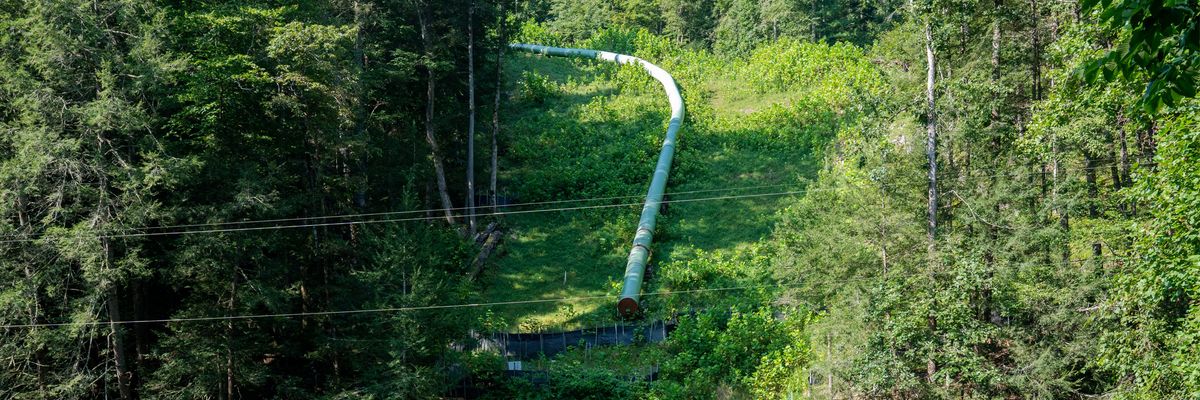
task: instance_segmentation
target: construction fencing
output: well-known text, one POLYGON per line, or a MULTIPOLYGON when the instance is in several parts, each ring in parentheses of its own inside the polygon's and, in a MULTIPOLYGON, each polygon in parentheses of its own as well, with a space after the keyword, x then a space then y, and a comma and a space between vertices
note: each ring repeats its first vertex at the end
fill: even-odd
POLYGON ((614 324, 610 326, 552 333, 506 333, 472 334, 475 344, 464 347, 495 351, 508 360, 532 360, 543 356, 550 358, 573 347, 587 349, 598 346, 626 345, 638 343, 655 343, 663 341, 676 328, 676 323, 668 321, 652 321, 644 324, 614 324))

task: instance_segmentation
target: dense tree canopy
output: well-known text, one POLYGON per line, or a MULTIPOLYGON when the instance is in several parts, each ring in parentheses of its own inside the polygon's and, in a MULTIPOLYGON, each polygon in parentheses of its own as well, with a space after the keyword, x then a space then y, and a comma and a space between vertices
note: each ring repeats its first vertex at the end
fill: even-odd
POLYGON ((1195 1, 835 0, 334 0, 308 1, 0 0, 0 365, 0 398, 295 398, 350 399, 447 397, 619 398, 1196 398, 1200 393, 1200 110, 1195 98, 1200 65, 1200 5, 1195 1), (657 153, 665 118, 658 86, 639 70, 579 61, 547 61, 503 52, 510 40, 632 53, 662 66, 678 79, 689 109, 669 191, 683 197, 658 230, 643 318, 671 322, 674 330, 658 344, 639 336, 631 346, 575 346, 559 356, 527 361, 545 374, 502 374, 508 356, 480 344, 485 332, 547 330, 540 320, 510 320, 474 303, 545 303, 576 328, 617 324, 616 314, 571 308, 599 295, 573 296, 566 284, 579 272, 612 293, 634 223, 624 201, 637 201, 657 153), (506 202, 597 210, 538 220, 504 216, 506 202), (499 289, 482 275, 515 280, 512 299, 485 298, 499 289), (749 184, 778 203, 722 196, 749 184), (485 270, 525 256, 525 275, 485 270), (612 263, 613 271, 588 271, 580 260, 612 263), (717 207, 686 209, 688 202, 732 200, 717 207), (713 244, 741 234, 737 245, 713 244))

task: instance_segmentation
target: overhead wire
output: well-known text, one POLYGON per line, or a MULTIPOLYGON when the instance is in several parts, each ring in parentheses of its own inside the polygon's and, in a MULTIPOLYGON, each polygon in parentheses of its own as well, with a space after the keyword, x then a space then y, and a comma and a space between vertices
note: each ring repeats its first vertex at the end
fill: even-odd
MULTIPOLYGON (((197 234, 254 231, 301 228, 341 226, 433 220, 445 218, 444 216, 425 216, 421 217, 399 218, 310 223, 246 227, 154 232, 125 233, 89 235, 64 235, 63 238, 82 239, 88 239, 92 238, 105 239, 197 234)), ((526 214, 534 213, 626 207, 643 205, 639 203, 626 203, 582 206, 542 209, 505 211, 477 214, 482 217, 491 216, 526 214)), ((791 195, 805 193, 805 189, 793 191, 709 197, 703 198, 663 200, 663 204, 722 200, 763 197, 791 195)), ((18 239, 0 240, 0 244, 7 243, 32 242, 45 235, 18 239)))
MULTIPOLYGON (((618 295, 606 295, 582 296, 506 301, 462 303, 437 305, 376 308, 345 310, 303 312, 250 314, 217 316, 108 321, 93 321, 14 324, 0 325, 0 329, 16 329, 145 324, 150 323, 172 323, 284 318, 309 317, 423 311, 517 305, 556 303, 604 299, 616 299, 618 295)), ((670 295, 775 288, 802 288, 804 283, 792 283, 778 282, 771 284, 752 285, 658 291, 641 294, 644 296, 663 296, 670 295)), ((1124 260, 1129 258, 1109 256, 1070 260, 1066 263, 1082 263, 1095 261, 1124 260)), ((843 282, 878 280, 889 278, 880 276, 841 278, 836 280, 843 282)), ((1060 266, 1062 262, 1038 264, 1017 264, 1021 267, 1060 266)))
MULTIPOLYGON (((465 207, 439 208, 430 208, 418 210, 408 210, 367 213, 341 214, 337 215, 251 220, 154 226, 121 228, 114 230, 115 232, 134 230, 163 229, 171 229, 195 227, 212 227, 261 223, 305 221, 346 218, 431 213, 443 213, 447 211, 460 211, 472 209, 465 207)), ((555 200, 497 205, 501 207, 522 207, 526 206, 596 201, 644 197, 644 193, 640 195, 631 195, 555 200)), ((675 195, 744 190, 788 186, 795 186, 795 183, 776 184, 684 191, 668 193, 668 194, 675 195)), ((489 208, 492 206, 476 206, 475 209, 489 208)), ((439 219, 445 217, 440 215, 439 219)))
MULTIPOLYGON (((447 211, 458 211, 470 209, 468 207, 455 207, 451 208, 427 208, 429 209, 346 214, 323 216, 299 217, 219 222, 120 228, 114 229, 109 232, 119 232, 204 227, 215 227, 235 225, 246 225, 281 222, 311 221, 333 219, 430 213, 441 213, 447 211)), ((506 208, 539 205, 584 202, 643 197, 645 195, 627 195, 619 196, 556 200, 499 205, 506 208)), ((777 184, 683 191, 667 193, 669 195, 676 195, 745 190, 789 186, 798 186, 794 183, 777 184)), ((7 235, 0 235, 0 238, 25 238, 37 235, 29 234, 11 234, 7 235)), ((445 219, 444 215, 422 219, 445 219)), ((477 207, 475 209, 488 208, 492 206, 477 207)))
MULTIPOLYGON (((312 316, 426 310, 453 308, 560 302, 564 301, 612 298, 616 296, 606 295, 516 301, 370 309, 314 312, 262 314, 249 315, 120 321, 92 321, 84 323, 54 323, 1 325, 3 329, 62 326, 176 322, 285 317, 312 316)), ((74 238, 115 238, 244 231, 362 224, 442 219, 442 215, 424 217, 312 223, 266 226, 158 232, 140 232, 136 233, 87 236, 75 235, 74 238)), ((666 204, 790 195, 818 191, 842 190, 843 187, 829 188, 807 188, 803 190, 683 199, 669 199, 662 202, 666 204)), ((643 203, 622 203, 618 204, 595 205, 541 209, 506 211, 481 214, 479 216, 505 215, 574 210, 637 206, 643 203)), ((312 220, 375 215, 388 215, 397 213, 373 213, 342 216, 308 217, 273 220, 227 222, 220 225, 312 220)), ((744 187, 698 190, 671 193, 675 195, 723 191, 742 190, 784 186, 788 184, 775 184, 744 187)), ((651 296, 684 293, 735 290, 749 287, 718 288, 649 293, 644 295, 651 296)), ((520 204, 527 205, 622 199, 636 196, 614 196, 601 198, 564 200, 520 204)), ((1013 174, 975 175, 972 179, 1000 176, 1040 175, 1045 172, 1033 172, 1024 174, 1013 174)), ((32 238, 2 240, 0 243, 26 242, 36 240, 32 238)), ((1072 170, 1099 169, 1110 165, 1093 165, 1072 170)), ((439 211, 444 209, 432 209, 400 212, 409 213, 439 211)), ((208 224, 195 224, 191 226, 212 226, 208 224)), ((756 287, 769 287, 782 285, 761 285, 756 287)), ((883 186, 895 186, 890 183, 883 186)))
MULTIPOLYGON (((605 299, 616 299, 619 295, 596 295, 594 296, 583 296, 543 299, 437 305, 346 310, 305 312, 249 314, 239 315, 132 320, 110 321, 87 321, 73 322, 16 324, 0 325, 0 329, 17 329, 47 327, 67 327, 140 324, 151 323, 170 323, 239 320, 255 319, 307 317, 359 314, 436 310, 545 303, 559 303, 569 301, 605 299)), ((754 285, 652 292, 642 296, 661 296, 679 294, 744 290, 763 288, 780 287, 779 283, 769 285, 754 285)))
MULTIPOLYGON (((230 228, 197 229, 123 233, 132 230, 162 229, 172 226, 118 229, 113 231, 119 233, 86 235, 76 234, 68 234, 60 237, 74 239, 87 239, 91 238, 106 239, 238 232, 318 227, 325 227, 435 220, 442 219, 446 216, 424 216, 422 217, 374 219, 257 226, 246 226, 230 228)), ((194 224, 173 226, 178 228, 238 225, 250 225, 259 223, 304 221, 343 218, 356 218, 369 216, 394 215, 443 211, 447 209, 432 209, 375 213, 353 214, 319 217, 301 217, 281 219, 250 221, 236 221, 208 224, 194 224)), ((563 211, 626 207, 644 204, 639 202, 524 210, 503 211, 475 214, 480 217, 563 211)), ((745 195, 722 196, 688 199, 670 199, 662 201, 663 204, 759 197, 792 195, 816 191, 833 191, 843 189, 835 186, 834 188, 808 188, 801 190, 745 195)), ((688 194, 785 186, 789 184, 776 184, 734 188, 710 189, 668 193, 668 195, 688 194)), ((8 235, 8 239, 0 240, 0 244, 32 242, 46 236, 45 234, 8 235)), ((597 198, 525 203, 520 205, 548 204, 620 199, 641 196, 615 196, 597 198)), ((1040 175, 1044 172, 1031 172, 1020 174, 1009 174, 973 175, 970 179, 977 179, 1001 176, 1023 176, 1040 175)), ((1094 165, 1072 170, 1098 169, 1109 165, 1094 165)), ((912 182, 907 185, 922 186, 926 182, 912 182)), ((907 186, 888 183, 880 183, 884 186, 907 186)))
MULTIPOLYGON (((116 228, 108 232, 121 232, 172 229, 200 227, 215 227, 235 225, 245 225, 280 222, 310 221, 331 219, 427 213, 442 213, 448 211, 463 211, 471 207, 453 207, 451 208, 432 208, 417 210, 408 210, 366 213, 343 214, 337 215, 282 218, 217 222, 116 228)), ((645 195, 625 195, 617 196, 556 200, 520 203, 500 205, 507 208, 527 206, 608 200, 643 197, 645 195)), ((794 183, 775 184, 683 191, 667 193, 667 195, 677 195, 714 192, 744 190, 775 187, 792 186, 798 186, 794 183)), ((1097 169, 1108 167, 1117 166, 1117 164, 1103 164, 1080 168, 1062 167, 1062 171, 1097 169)), ((34 234, 9 234, 0 236, 0 238, 24 238, 34 236, 34 234)), ((1010 167, 994 167, 992 168, 979 168, 974 171, 993 171, 1010 167)), ((971 176, 972 179, 994 177, 1008 174, 993 174, 980 176, 971 176)), ((1015 175, 1017 176, 1040 175, 1047 172, 1043 171, 1015 175)), ((428 220, 445 218, 441 217, 432 218, 428 220)), ((487 207, 474 207, 478 209, 487 207)))

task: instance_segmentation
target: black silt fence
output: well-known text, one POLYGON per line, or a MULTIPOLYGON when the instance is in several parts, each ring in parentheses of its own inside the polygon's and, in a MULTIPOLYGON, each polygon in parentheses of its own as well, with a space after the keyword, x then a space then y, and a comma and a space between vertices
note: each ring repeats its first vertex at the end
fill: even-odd
POLYGON ((565 351, 570 347, 589 348, 600 346, 625 345, 636 343, 655 343, 663 341, 677 327, 674 322, 654 321, 648 324, 629 325, 623 324, 554 333, 495 333, 476 336, 479 348, 498 351, 506 359, 526 360, 537 358, 541 356, 552 357, 565 351))

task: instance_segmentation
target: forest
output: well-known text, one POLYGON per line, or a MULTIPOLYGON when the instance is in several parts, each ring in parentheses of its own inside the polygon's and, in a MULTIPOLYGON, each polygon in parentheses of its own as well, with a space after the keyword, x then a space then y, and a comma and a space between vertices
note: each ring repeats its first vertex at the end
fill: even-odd
POLYGON ((612 399, 782 399, 933 398, 1200 399, 1200 7, 1196 0, 0 0, 0 399, 612 399), (671 113, 662 86, 638 66, 532 54, 509 45, 531 44, 607 51, 637 57, 670 72, 687 106, 654 235, 637 315, 618 314, 622 278, 671 113))

